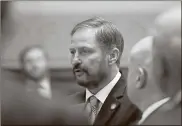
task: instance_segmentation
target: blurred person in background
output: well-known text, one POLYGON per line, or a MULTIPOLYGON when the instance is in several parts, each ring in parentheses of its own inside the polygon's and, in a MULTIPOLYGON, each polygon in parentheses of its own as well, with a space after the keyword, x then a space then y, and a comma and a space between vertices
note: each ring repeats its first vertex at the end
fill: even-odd
POLYGON ((20 52, 20 63, 22 70, 25 76, 25 88, 27 92, 30 92, 37 93, 44 98, 49 99, 51 99, 52 95, 51 88, 51 84, 49 72, 48 63, 48 57, 40 46, 29 46, 31 47, 27 47, 20 52))
POLYGON ((140 125, 181 125, 181 9, 173 9, 162 14, 158 16, 156 20, 155 19, 156 35, 153 37, 148 37, 142 40, 135 45, 132 49, 129 62, 130 60, 128 79, 128 95, 132 102, 138 106, 143 112, 142 119, 137 123, 140 125))
POLYGON ((120 59, 123 51, 124 45, 123 37, 118 29, 112 23, 105 20, 99 17, 95 17, 79 23, 74 27, 71 33, 71 46, 70 44, 71 61, 73 68, 73 72, 77 82, 79 85, 85 87, 85 91, 79 92, 73 96, 74 101, 77 108, 75 106, 75 110, 83 110, 78 108, 81 107, 84 109, 88 118, 88 123, 92 125, 128 125, 140 118, 140 113, 139 109, 134 106, 130 101, 127 96, 126 91, 126 85, 124 77, 119 69, 120 65, 120 59))
POLYGON ((181 7, 178 7, 171 9, 161 14, 157 17, 155 21, 156 33, 154 40, 153 47, 153 75, 156 81, 156 83, 164 94, 165 96, 169 97, 169 101, 168 101, 162 106, 152 115, 142 123, 143 125, 148 124, 174 125, 181 125, 181 7))
POLYGON ((160 107, 160 105, 164 104, 169 98, 164 95, 155 81, 156 81, 152 75, 152 51, 153 37, 151 36, 149 36, 142 39, 133 46, 130 53, 129 60, 128 74, 127 85, 127 92, 130 99, 143 113, 142 118, 138 123, 139 124, 141 124, 145 118, 151 114, 156 108, 154 107, 160 107))
POLYGON ((63 96, 60 95, 59 98, 57 97, 53 99, 52 97, 50 77, 48 68, 47 63, 47 57, 45 53, 41 47, 36 45, 37 46, 30 46, 24 49, 20 54, 20 64, 21 62, 23 72, 25 76, 25 82, 23 81, 19 84, 3 84, 2 114, 2 125, 65 125, 65 119, 69 119, 70 118, 66 116, 66 114, 64 110, 68 104, 63 96))

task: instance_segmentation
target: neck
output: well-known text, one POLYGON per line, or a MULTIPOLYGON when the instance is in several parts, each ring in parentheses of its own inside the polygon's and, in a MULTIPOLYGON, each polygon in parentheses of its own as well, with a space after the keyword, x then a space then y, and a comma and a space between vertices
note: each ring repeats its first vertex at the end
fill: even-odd
POLYGON ((116 75, 119 71, 118 67, 113 67, 108 73, 106 77, 100 82, 99 83, 97 87, 92 88, 88 88, 88 90, 94 94, 96 94, 98 92, 113 80, 116 75))
POLYGON ((161 100, 165 98, 164 96, 158 95, 157 93, 154 95, 150 95, 150 98, 148 98, 144 100, 142 100, 146 102, 141 102, 139 106, 140 110, 143 112, 150 106, 156 102, 161 100))
POLYGON ((50 79, 49 76, 45 76, 40 80, 39 81, 39 82, 46 81, 50 79))

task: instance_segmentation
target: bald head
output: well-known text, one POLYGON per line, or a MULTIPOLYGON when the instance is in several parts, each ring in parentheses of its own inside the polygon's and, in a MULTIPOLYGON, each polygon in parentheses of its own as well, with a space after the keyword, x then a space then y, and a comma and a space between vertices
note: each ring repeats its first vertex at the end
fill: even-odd
POLYGON ((155 21, 156 24, 157 34, 154 39, 153 47, 154 67, 154 74, 157 80, 158 80, 158 84, 160 84, 161 88, 167 95, 172 97, 173 96, 180 90, 181 90, 181 10, 180 8, 177 8, 170 10, 158 16, 155 21))
POLYGON ((132 47, 129 60, 131 63, 140 65, 144 65, 148 63, 151 57, 152 48, 152 44, 153 38, 152 36, 147 36, 149 37, 146 37, 142 39, 132 47))
POLYGON ((134 45, 130 53, 128 71, 127 88, 127 92, 129 97, 132 102, 136 105, 143 111, 151 102, 156 102, 152 100, 148 101, 149 97, 152 97, 153 92, 157 92, 157 88, 153 84, 152 80, 150 76, 151 71, 152 55, 152 49, 153 37, 151 36, 149 36, 142 39, 134 45), (143 106, 143 102, 147 103, 143 106))

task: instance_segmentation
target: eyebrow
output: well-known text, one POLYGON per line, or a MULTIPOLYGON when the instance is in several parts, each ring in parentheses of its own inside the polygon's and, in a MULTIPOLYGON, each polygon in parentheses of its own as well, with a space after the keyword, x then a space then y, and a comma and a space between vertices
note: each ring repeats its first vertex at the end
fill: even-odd
POLYGON ((76 48, 70 47, 69 50, 70 51, 75 49, 76 48))

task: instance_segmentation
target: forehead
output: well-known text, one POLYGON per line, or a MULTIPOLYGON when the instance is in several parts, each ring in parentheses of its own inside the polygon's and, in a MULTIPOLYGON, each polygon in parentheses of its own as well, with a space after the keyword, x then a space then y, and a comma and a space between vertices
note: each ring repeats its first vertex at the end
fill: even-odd
POLYGON ((44 56, 44 52, 40 49, 37 48, 29 50, 25 56, 25 59, 31 59, 39 57, 43 57, 44 56))
POLYGON ((78 29, 73 35, 71 39, 71 47, 80 46, 96 46, 97 44, 95 37, 95 32, 96 34, 97 29, 93 28, 80 28, 82 29, 78 29))

